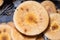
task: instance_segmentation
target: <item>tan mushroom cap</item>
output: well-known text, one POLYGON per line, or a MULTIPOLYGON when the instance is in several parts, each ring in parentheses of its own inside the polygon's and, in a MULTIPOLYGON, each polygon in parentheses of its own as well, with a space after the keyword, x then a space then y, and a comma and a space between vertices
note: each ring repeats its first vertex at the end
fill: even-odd
POLYGON ((14 23, 13 22, 9 22, 7 23, 12 29, 12 33, 11 33, 13 40, 23 40, 24 39, 22 35, 19 33, 15 27, 14 23))
POLYGON ((49 13, 56 13, 57 12, 56 7, 54 3, 50 1, 44 1, 40 4, 42 4, 48 12, 49 13))
POLYGON ((60 35, 59 37, 60 33, 60 14, 56 13, 52 13, 54 14, 50 14, 50 26, 46 33, 45 34, 46 37, 50 39, 60 39, 60 35))
POLYGON ((33 38, 24 36, 22 34, 18 32, 18 30, 13 27, 15 26, 13 22, 8 22, 7 24, 12 27, 13 31, 12 29, 12 35, 11 33, 13 40, 36 40, 36 37, 31 37, 33 38))
POLYGON ((0 6, 2 6, 2 5, 4 1, 5 0, 0 0, 0 6))
POLYGON ((13 40, 36 40, 36 37, 32 37, 34 38, 24 36, 15 29, 15 30, 12 31, 12 36, 13 40))
POLYGON ((13 29, 12 34, 11 33, 13 40, 24 40, 23 36, 19 33, 18 32, 16 29, 13 29))
POLYGON ((13 22, 12 21, 7 23, 10 27, 15 28, 15 26, 13 22))
POLYGON ((21 33, 27 35, 31 36, 39 34, 45 30, 47 28, 49 20, 48 13, 47 12, 41 4, 40 6, 40 3, 33 1, 26 1, 24 2, 18 6, 14 13, 13 20, 16 27, 21 33))
POLYGON ((0 24, 0 40, 11 40, 12 39, 11 36, 11 30, 10 26, 9 26, 4 23, 0 24))

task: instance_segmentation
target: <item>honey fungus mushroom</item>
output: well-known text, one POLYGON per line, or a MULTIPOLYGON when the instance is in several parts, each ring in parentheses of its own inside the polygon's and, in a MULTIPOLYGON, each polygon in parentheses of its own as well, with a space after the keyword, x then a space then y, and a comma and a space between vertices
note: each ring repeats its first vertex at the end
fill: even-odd
POLYGON ((57 12, 55 4, 51 1, 43 1, 41 4, 44 6, 48 13, 56 13, 57 12))
POLYGON ((14 23, 12 22, 8 22, 7 24, 11 27, 12 27, 13 30, 12 30, 11 34, 13 39, 11 40, 36 40, 36 37, 31 37, 23 36, 15 27, 14 23))
POLYGON ((5 0, 0 0, 0 6, 2 6, 4 1, 5 0))
POLYGON ((60 39, 60 35, 59 37, 60 33, 60 14, 56 13, 52 13, 51 15, 50 13, 50 26, 47 31, 46 30, 45 36, 50 39, 60 39))
POLYGON ((14 13, 13 20, 16 27, 19 31, 20 32, 25 35, 32 36, 33 36, 37 35, 41 33, 47 28, 49 21, 48 13, 47 12, 43 6, 39 3, 35 1, 26 1, 22 3, 16 8, 16 9, 14 13), (41 21, 41 19, 42 19, 42 20, 41 21))
POLYGON ((11 30, 10 26, 9 26, 6 24, 0 24, 0 40, 11 40, 12 39, 11 36, 11 30))

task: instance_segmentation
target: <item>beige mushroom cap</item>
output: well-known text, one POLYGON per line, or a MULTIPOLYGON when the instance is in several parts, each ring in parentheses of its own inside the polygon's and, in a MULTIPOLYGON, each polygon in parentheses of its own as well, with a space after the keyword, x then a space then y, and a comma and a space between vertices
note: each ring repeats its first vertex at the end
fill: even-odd
POLYGON ((4 1, 5 0, 0 0, 0 6, 2 6, 2 5, 4 1))
POLYGON ((51 1, 44 1, 40 4, 42 4, 48 12, 49 13, 56 13, 57 12, 55 4, 51 1))
POLYGON ((47 37, 50 39, 60 39, 60 35, 59 37, 60 33, 60 14, 56 13, 52 13, 54 14, 50 14, 50 26, 46 32, 45 35, 47 37))
POLYGON ((48 13, 47 12, 41 4, 40 6, 40 3, 33 1, 26 1, 24 2, 18 6, 14 13, 14 15, 13 20, 16 27, 22 34, 31 36, 40 34, 41 33, 47 28, 49 21, 48 13))

